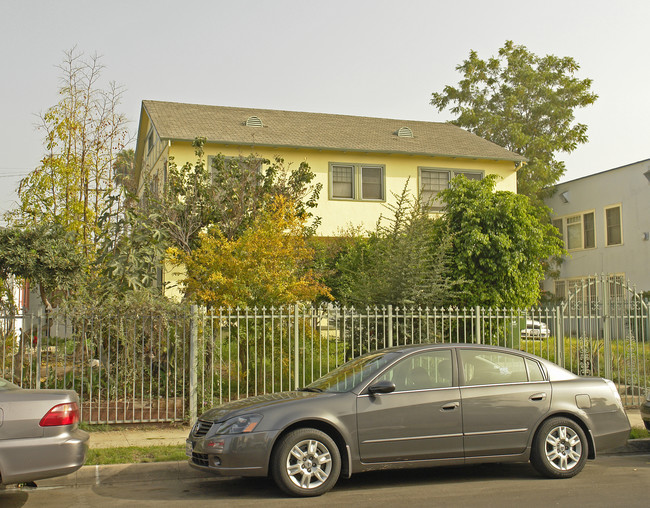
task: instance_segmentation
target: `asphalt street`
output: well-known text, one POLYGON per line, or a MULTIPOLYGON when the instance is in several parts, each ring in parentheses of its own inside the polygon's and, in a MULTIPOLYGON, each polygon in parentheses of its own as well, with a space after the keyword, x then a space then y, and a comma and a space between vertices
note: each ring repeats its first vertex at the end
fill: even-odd
POLYGON ((261 506, 270 507, 302 506, 319 507, 346 506, 367 507, 407 505, 411 507, 438 505, 449 507, 472 506, 544 508, 551 506, 628 507, 647 507, 650 484, 650 453, 602 456, 589 463, 577 477, 567 480, 552 480, 541 478, 529 464, 505 464, 375 472, 355 475, 351 479, 343 480, 330 492, 321 497, 307 500, 286 498, 269 479, 216 478, 198 474, 157 480, 157 468, 152 468, 147 475, 129 473, 128 468, 121 474, 97 484, 88 483, 75 486, 45 486, 0 491, 1 508, 113 507, 156 507, 213 506, 234 507, 261 506))

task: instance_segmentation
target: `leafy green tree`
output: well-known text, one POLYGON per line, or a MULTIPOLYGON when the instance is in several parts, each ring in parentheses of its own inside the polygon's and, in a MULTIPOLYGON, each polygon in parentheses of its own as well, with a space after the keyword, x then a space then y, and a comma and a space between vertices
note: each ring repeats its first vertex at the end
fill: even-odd
POLYGON ((597 95, 591 91, 592 80, 575 77, 580 66, 572 57, 537 56, 524 46, 506 40, 504 47, 499 49, 498 56, 483 61, 473 49, 466 60, 456 68, 463 76, 457 86, 445 86, 442 92, 432 94, 431 104, 441 111, 449 108, 456 117, 453 123, 527 158, 529 162, 518 171, 518 192, 528 196, 538 205, 550 187, 565 173, 564 163, 556 158, 559 152, 570 153, 587 140, 587 125, 575 121, 574 112, 595 102, 597 95))
POLYGON ((388 215, 380 218, 375 230, 366 235, 353 230, 338 242, 342 244, 333 261, 334 267, 325 282, 331 286, 335 299, 345 305, 358 306, 372 304, 423 305, 436 306, 448 304, 458 299, 462 284, 459 279, 453 279, 450 268, 451 238, 437 234, 436 219, 429 217, 418 199, 411 196, 405 187, 400 195, 395 195, 395 205, 387 205, 388 215))
POLYGON ((12 227, 0 230, 0 277, 7 278, 10 274, 23 279, 27 279, 38 286, 42 302, 48 312, 52 311, 54 296, 75 288, 82 276, 85 268, 85 257, 69 248, 75 241, 73 234, 66 231, 61 225, 40 224, 29 228, 12 227))
POLYGON ((149 212, 163 219, 157 226, 166 233, 172 246, 189 253, 199 245, 199 233, 209 227, 217 227, 223 236, 231 240, 242 235, 279 195, 291 201, 298 217, 312 220, 313 224, 308 224, 305 233, 313 232, 318 222, 310 212, 315 208, 322 185, 312 183, 315 175, 306 163, 301 163, 298 168, 291 168, 280 158, 270 161, 252 154, 246 157, 227 158, 221 155, 214 158, 212 165, 208 169, 204 150, 205 138, 196 138, 193 143, 196 159, 179 167, 171 157, 168 169, 168 177, 164 190, 158 195, 147 194, 145 201, 149 212))
POLYGON ((495 191, 496 176, 491 175, 480 181, 473 181, 460 176, 453 180, 450 188, 442 192, 442 198, 446 201, 445 212, 441 220, 440 234, 453 236, 453 249, 451 260, 453 277, 465 280, 471 289, 462 300, 464 304, 496 307, 521 308, 536 304, 540 297, 540 283, 544 276, 543 262, 550 257, 560 255, 563 251, 562 243, 554 227, 539 218, 528 197, 505 191, 495 191))

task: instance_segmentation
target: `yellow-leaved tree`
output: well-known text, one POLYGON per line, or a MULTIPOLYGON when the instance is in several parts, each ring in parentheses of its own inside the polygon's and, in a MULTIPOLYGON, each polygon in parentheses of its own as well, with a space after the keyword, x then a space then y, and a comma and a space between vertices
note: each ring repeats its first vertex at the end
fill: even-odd
POLYGON ((320 282, 311 268, 314 252, 307 245, 305 237, 306 217, 298 212, 294 201, 278 194, 238 238, 228 239, 216 225, 199 235, 199 246, 189 253, 174 247, 170 252, 173 261, 185 266, 186 276, 183 282, 186 287, 186 295, 198 302, 212 308, 227 307, 269 307, 313 300, 320 296, 331 298, 329 289, 320 282))

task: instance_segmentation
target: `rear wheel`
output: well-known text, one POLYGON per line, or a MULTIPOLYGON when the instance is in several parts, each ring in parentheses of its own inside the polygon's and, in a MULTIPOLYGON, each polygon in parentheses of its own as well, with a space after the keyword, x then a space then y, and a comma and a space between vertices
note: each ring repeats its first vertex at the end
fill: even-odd
POLYGON ((557 417, 550 419, 543 423, 536 434, 531 452, 531 462, 538 472, 550 478, 569 478, 578 474, 584 467, 588 453, 588 444, 585 433, 576 422, 568 418, 557 417))
POLYGON ((331 489, 337 481, 340 474, 341 462, 340 455, 337 445, 330 436, 320 430, 309 428, 304 428, 292 431, 282 438, 274 452, 271 463, 271 470, 273 478, 280 489, 291 495, 304 497, 321 495, 331 489))
POLYGON ((650 421, 644 420, 644 423, 646 430, 650 431, 650 421))

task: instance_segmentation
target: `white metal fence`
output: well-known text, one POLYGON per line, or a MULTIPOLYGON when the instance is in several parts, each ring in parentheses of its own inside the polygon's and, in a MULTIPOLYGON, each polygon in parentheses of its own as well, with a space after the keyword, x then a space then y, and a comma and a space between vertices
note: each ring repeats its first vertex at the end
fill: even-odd
POLYGON ((353 357, 379 348, 414 343, 441 342, 473 342, 512 347, 537 354, 579 374, 610 377, 617 383, 627 406, 638 405, 650 385, 650 322, 647 303, 634 297, 606 303, 581 302, 579 291, 563 305, 547 309, 518 310, 469 308, 371 307, 360 309, 325 306, 294 306, 271 308, 203 310, 179 308, 178 314, 161 316, 0 316, 0 330, 3 340, 0 358, 1 376, 27 388, 61 388, 77 390, 82 401, 82 420, 92 423, 187 421, 213 405, 247 396, 294 389, 307 384, 353 357))

